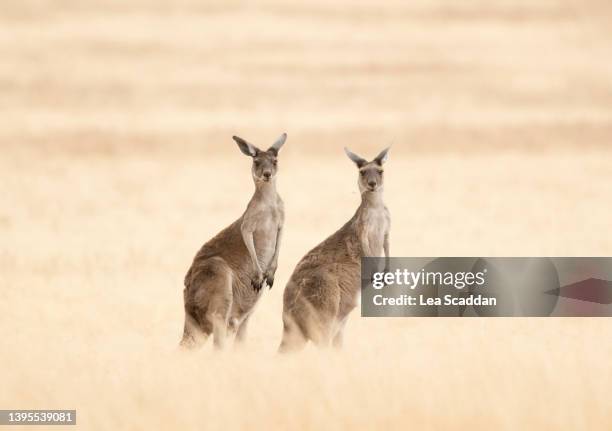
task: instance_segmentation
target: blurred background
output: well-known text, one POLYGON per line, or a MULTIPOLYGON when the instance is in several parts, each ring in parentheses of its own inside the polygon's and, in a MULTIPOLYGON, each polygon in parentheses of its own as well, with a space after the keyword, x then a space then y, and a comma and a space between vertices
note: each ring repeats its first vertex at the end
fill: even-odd
POLYGON ((394 256, 587 256, 612 254, 610 187, 612 182, 612 4, 602 0, 478 1, 264 1, 260 2, 5 0, 0 6, 0 352, 3 408, 77 408, 77 425, 84 429, 324 429, 487 428, 606 429, 611 420, 609 319, 366 319, 353 312, 342 353, 310 350, 282 359, 274 354, 281 335, 282 290, 299 258, 351 217, 359 202, 356 170, 341 149, 346 146, 367 159, 392 144, 386 175, 385 199, 392 215, 391 251, 394 256), (264 148, 285 130, 290 136, 280 155, 279 191, 286 204, 286 230, 274 289, 265 293, 251 321, 247 348, 215 355, 210 345, 193 354, 180 354, 176 348, 183 326, 182 280, 199 246, 241 215, 251 195, 250 163, 230 138, 234 133, 264 148))
POLYGON ((480 1, 458 2, 443 0, 390 1, 220 2, 135 0, 94 2, 25 0, 3 2, 1 38, 2 144, 90 154, 160 150, 181 155, 188 151, 199 155, 230 144, 228 136, 238 131, 257 140, 268 140, 285 129, 293 136, 295 152, 331 151, 348 142, 359 148, 375 149, 393 141, 401 152, 479 149, 493 151, 509 148, 607 147, 610 141, 612 98, 612 61, 610 53, 612 6, 605 0, 480 1))

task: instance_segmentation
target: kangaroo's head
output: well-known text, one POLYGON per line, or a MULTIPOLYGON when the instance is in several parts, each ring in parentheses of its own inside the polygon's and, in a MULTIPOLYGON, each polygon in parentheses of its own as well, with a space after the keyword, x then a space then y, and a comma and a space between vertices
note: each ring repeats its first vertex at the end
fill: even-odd
POLYGON ((233 137, 242 152, 246 155, 252 157, 253 161, 252 166, 252 175, 256 184, 270 182, 274 179, 278 170, 277 159, 279 151, 285 142, 287 134, 283 133, 272 146, 265 151, 261 150, 255 146, 241 138, 233 135, 233 137))
POLYGON ((382 151, 379 155, 369 162, 345 148, 345 151, 347 155, 357 166, 359 170, 358 185, 361 193, 374 192, 382 190, 384 183, 384 173, 383 164, 387 161, 389 148, 382 151))

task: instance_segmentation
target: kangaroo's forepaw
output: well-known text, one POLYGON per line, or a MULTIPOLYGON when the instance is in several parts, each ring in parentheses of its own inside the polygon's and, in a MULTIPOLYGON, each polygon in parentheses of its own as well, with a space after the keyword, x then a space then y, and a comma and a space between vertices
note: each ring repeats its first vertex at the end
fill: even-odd
POLYGON ((274 276, 267 276, 266 279, 266 283, 269 287, 270 290, 273 286, 274 282, 274 276))
POLYGON ((276 270, 276 268, 269 268, 264 274, 264 279, 269 289, 271 289, 274 283, 274 278, 276 270))
POLYGON ((264 279, 263 277, 259 278, 253 279, 251 281, 251 285, 254 290, 258 292, 260 291, 263 285, 264 279))

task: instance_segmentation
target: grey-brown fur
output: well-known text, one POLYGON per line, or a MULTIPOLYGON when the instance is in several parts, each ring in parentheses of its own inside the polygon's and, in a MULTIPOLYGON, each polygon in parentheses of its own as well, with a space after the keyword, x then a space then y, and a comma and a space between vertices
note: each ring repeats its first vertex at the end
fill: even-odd
POLYGON ((332 344, 337 347, 341 347, 343 340, 343 329, 349 314, 357 306, 360 289, 360 261, 362 256, 389 256, 389 241, 390 213, 382 201, 384 184, 383 165, 387 158, 387 148, 370 163, 346 149, 346 153, 359 169, 358 183, 361 194, 361 204, 352 218, 340 229, 304 256, 295 269, 284 291, 283 336, 279 351, 283 352, 297 350, 303 347, 308 339, 321 346, 332 344))
POLYGON ((265 152, 237 136, 233 137, 242 152, 253 158, 252 175, 255 185, 255 191, 243 215, 205 244, 196 255, 184 281, 185 326, 181 345, 189 348, 199 345, 213 333, 215 347, 223 347, 228 332, 235 333, 237 342, 244 340, 249 317, 262 292, 264 283, 272 287, 277 264, 284 219, 283 203, 276 190, 277 154, 287 138, 285 133, 265 152))

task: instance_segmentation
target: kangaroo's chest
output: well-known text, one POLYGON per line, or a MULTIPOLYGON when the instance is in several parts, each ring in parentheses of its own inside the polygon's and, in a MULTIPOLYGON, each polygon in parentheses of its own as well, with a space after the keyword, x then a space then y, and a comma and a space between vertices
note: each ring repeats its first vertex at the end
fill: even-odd
POLYGON ((365 255, 374 256, 381 256, 383 253, 384 238, 389 228, 389 216, 384 208, 376 209, 368 209, 363 212, 360 219, 359 228, 362 243, 368 246, 369 250, 363 250, 365 255))
POLYGON ((270 263, 275 251, 277 241, 278 231, 282 222, 282 212, 275 206, 265 207, 260 208, 257 214, 257 218, 254 233, 254 243, 258 258, 262 267, 266 267, 270 263))

